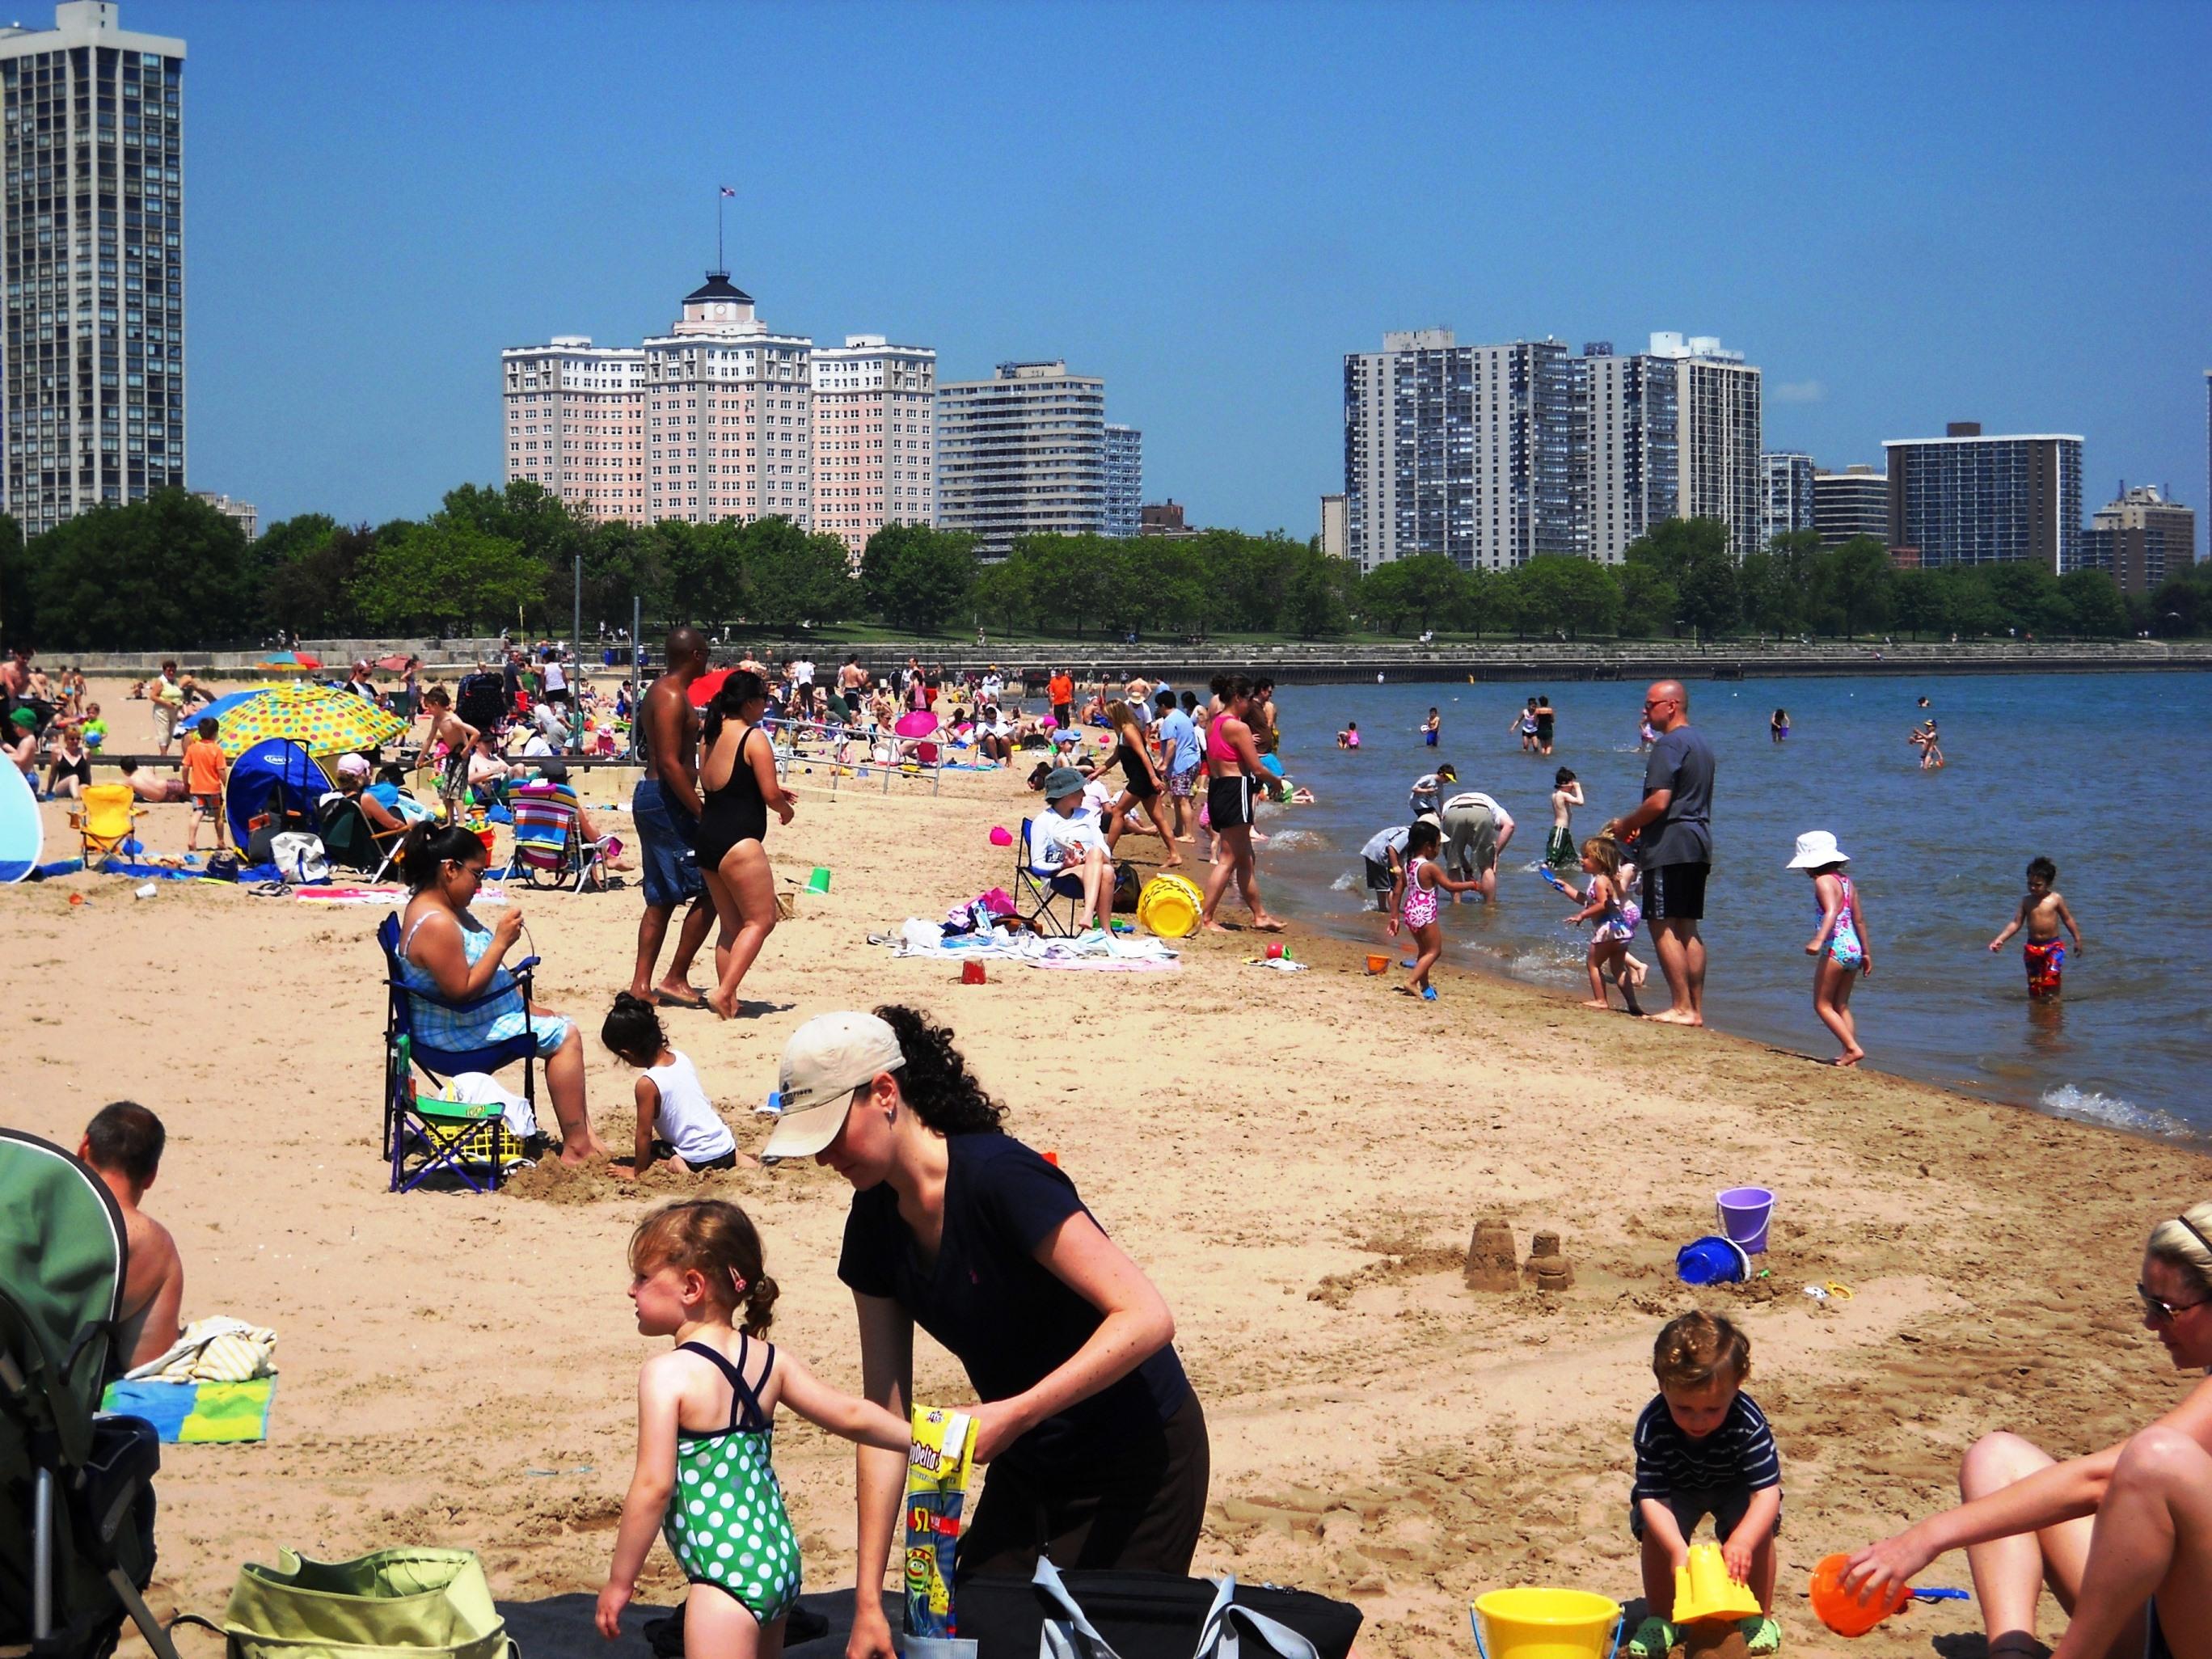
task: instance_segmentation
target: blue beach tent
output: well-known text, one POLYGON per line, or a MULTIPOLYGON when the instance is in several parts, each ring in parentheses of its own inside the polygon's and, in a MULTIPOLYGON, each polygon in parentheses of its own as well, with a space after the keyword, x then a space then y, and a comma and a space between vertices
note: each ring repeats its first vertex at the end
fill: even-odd
POLYGON ((244 848, 252 838, 252 819, 272 811, 279 812, 289 821, 287 826, 319 833, 318 801, 331 787, 325 774, 300 744, 286 738, 267 738, 246 750, 233 763, 228 782, 228 817, 234 844, 244 848))

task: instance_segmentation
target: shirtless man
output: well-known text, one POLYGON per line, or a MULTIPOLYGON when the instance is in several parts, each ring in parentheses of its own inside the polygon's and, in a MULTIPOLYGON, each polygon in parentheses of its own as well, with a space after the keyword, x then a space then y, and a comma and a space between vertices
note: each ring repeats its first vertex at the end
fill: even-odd
POLYGON ((102 1109, 88 1124, 76 1154, 99 1175, 114 1197, 125 1224, 128 1257, 114 1358, 121 1369, 135 1368, 165 1353, 179 1339, 184 1279, 181 1259, 169 1231, 140 1210, 140 1201, 156 1179, 166 1139, 165 1128, 155 1113, 134 1103, 120 1100, 102 1109))
POLYGON ((690 686, 708 668, 708 641, 697 629, 686 625, 672 629, 665 643, 667 671, 652 683, 641 701, 635 732, 641 775, 633 793, 633 821, 638 831, 645 908, 640 923, 631 994, 661 1006, 702 1009, 708 1006, 704 996, 690 984, 688 973, 714 918, 693 847, 704 803, 698 787, 697 770, 701 723, 690 699, 690 686), (689 905, 668 970, 656 985, 653 975, 670 920, 678 905, 689 905))
POLYGON ((182 777, 155 777, 142 769, 135 760, 125 760, 121 764, 123 781, 129 784, 137 799, 151 803, 170 803, 189 799, 188 786, 182 777))

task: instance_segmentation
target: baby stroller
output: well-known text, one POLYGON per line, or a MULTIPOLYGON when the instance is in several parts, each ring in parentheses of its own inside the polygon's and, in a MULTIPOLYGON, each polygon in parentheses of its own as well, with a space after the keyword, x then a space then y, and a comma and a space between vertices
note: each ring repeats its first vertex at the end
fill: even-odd
POLYGON ((158 1437, 144 1419, 100 1413, 100 1397, 118 1357, 112 1352, 128 1260, 125 1228, 112 1194, 93 1170, 55 1146, 25 1133, 0 1129, 0 1650, 26 1652, 33 1659, 107 1659, 127 1613, 160 1659, 178 1659, 173 1646, 142 1599, 155 1565, 152 1479, 159 1466, 158 1437))

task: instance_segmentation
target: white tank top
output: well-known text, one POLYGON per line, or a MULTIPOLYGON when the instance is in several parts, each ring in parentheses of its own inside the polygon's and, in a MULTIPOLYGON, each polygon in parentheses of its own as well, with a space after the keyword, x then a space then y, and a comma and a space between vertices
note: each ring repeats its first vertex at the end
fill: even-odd
POLYGON ((645 1073, 658 1087, 659 1099, 654 1121, 654 1135, 672 1145, 681 1159, 695 1167, 723 1157, 735 1150, 734 1138, 708 1099, 691 1061, 679 1051, 672 1050, 672 1059, 670 1064, 649 1068, 645 1073))

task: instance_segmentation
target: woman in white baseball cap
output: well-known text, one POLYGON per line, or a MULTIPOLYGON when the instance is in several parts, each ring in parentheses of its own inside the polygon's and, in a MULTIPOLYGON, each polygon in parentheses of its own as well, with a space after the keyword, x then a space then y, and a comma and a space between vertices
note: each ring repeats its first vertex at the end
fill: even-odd
MULTIPOLYGON (((910 1407, 914 1328, 918 1324, 960 1360, 978 1395, 976 1460, 991 1467, 959 1551, 958 1572, 1030 1573, 1041 1552, 1059 1565, 1188 1571, 1203 1520, 1210 1466, 1205 1417, 1173 1347, 1173 1315, 1142 1269, 1108 1237, 1058 1167, 1002 1131, 1003 1111, 969 1073, 948 1030, 903 1006, 817 1016, 791 1037, 781 1065, 781 1116, 762 1155, 767 1161, 813 1158, 855 1187, 837 1272, 855 1295, 866 1396, 898 1413, 910 1407)), ((862 1448, 858 1455, 858 1582, 873 1590, 890 1556, 905 1475, 899 1455, 862 1448)), ((859 1596, 850 1659, 892 1655, 892 1638, 872 1593, 859 1596)))

